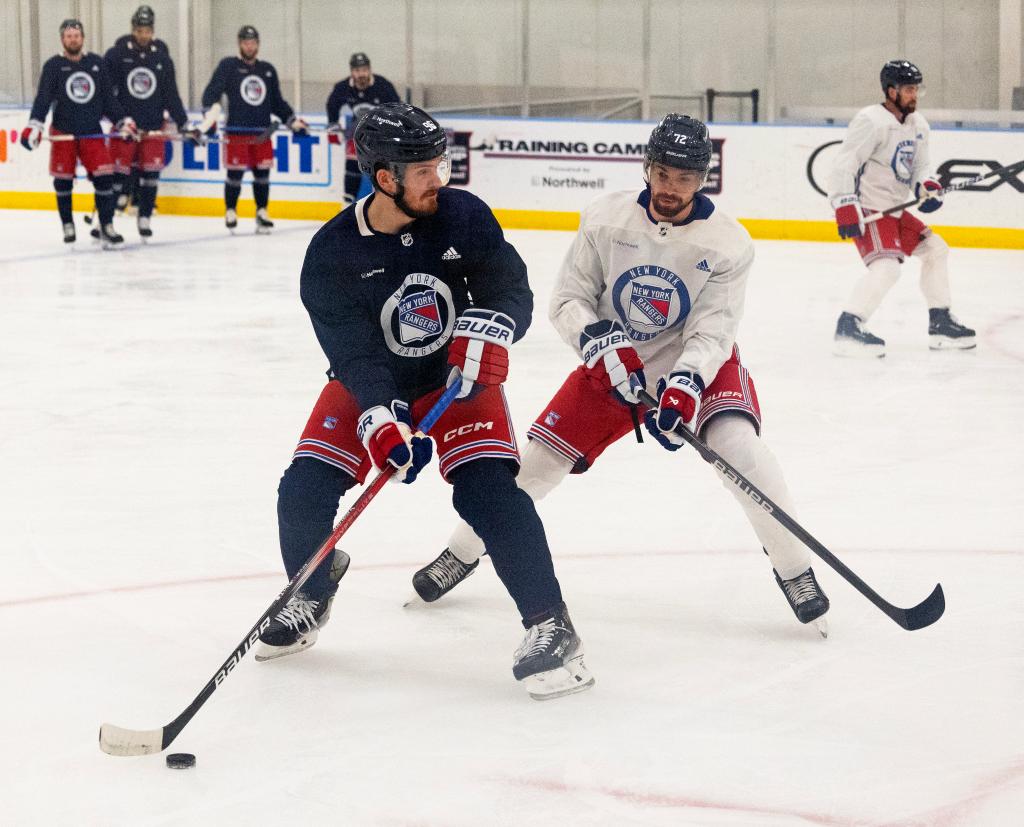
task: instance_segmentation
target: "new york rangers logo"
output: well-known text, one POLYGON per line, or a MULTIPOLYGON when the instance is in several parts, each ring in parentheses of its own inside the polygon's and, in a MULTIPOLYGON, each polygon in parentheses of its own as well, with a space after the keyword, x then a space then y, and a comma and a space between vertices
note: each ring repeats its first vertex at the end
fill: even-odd
POLYGON ((912 180, 914 161, 916 153, 916 140, 908 139, 898 143, 891 162, 891 166, 896 178, 902 183, 909 186, 912 180))
POLYGON ((84 71, 76 71, 71 74, 66 81, 65 88, 68 97, 73 103, 80 104, 88 103, 94 97, 96 89, 96 85, 91 75, 84 71))
POLYGON ((380 315, 380 323, 387 347, 396 355, 415 358, 428 355, 443 347, 451 336, 455 321, 454 303, 449 286, 436 277, 425 273, 410 273, 384 303, 380 315))
POLYGON ((437 293, 433 288, 407 294, 398 302, 399 330, 399 337, 402 344, 409 344, 437 335, 442 329, 437 293))
POLYGON ((688 290, 682 279, 675 273, 657 265, 639 265, 626 271, 616 278, 611 287, 611 296, 614 307, 629 337, 635 342, 646 342, 663 332, 681 324, 690 311, 691 303, 688 290))
POLYGON ((145 67, 136 67, 128 73, 126 80, 126 85, 129 92, 135 99, 145 100, 152 96, 156 90, 157 86, 157 82, 155 74, 149 69, 145 67))
POLYGON ((633 282, 631 286, 631 296, 628 316, 630 321, 662 327, 666 324, 671 307, 672 290, 668 288, 662 288, 637 282, 633 282))
POLYGON ((262 104, 266 98, 267 94, 267 86, 263 79, 255 75, 250 75, 242 79, 240 87, 240 94, 243 101, 248 104, 254 106, 258 106, 262 104))

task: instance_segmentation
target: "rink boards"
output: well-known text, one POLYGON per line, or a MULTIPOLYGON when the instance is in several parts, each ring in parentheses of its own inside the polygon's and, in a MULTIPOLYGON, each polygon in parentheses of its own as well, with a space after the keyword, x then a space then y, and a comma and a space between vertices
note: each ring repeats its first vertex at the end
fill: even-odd
MULTIPOLYGON (((490 203, 505 228, 574 230, 583 206, 599 193, 642 186, 642 156, 651 123, 441 116, 452 147, 453 185, 467 187, 490 203)), ((739 218, 756 238, 838 241, 824 191, 832 160, 846 128, 733 124, 711 126, 715 155, 707 191, 724 210, 739 218)), ((307 138, 280 132, 274 136, 275 164, 272 180, 272 214, 278 218, 327 219, 336 213, 343 195, 344 147, 330 144, 313 117, 314 130, 307 138)), ((949 196, 941 212, 935 214, 936 228, 954 246, 1024 248, 1024 175, 994 178, 949 196)), ((167 166, 162 177, 158 208, 165 213, 221 215, 224 172, 218 145, 196 148, 168 141, 167 166)), ((31 154, 17 144, 18 134, 29 118, 27 110, 0 111, 0 207, 53 209, 53 198, 46 146, 31 154)), ((1021 132, 1013 130, 934 130, 931 136, 932 165, 945 185, 1020 160, 1021 132)), ((91 194, 84 187, 75 197, 75 209, 91 209, 91 194)), ((243 197, 239 212, 252 215, 253 202, 243 197)))

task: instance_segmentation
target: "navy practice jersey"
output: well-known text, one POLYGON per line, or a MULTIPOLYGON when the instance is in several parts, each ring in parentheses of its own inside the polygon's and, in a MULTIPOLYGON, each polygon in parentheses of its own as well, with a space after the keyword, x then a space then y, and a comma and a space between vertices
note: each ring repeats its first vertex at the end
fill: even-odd
POLYGON ((79 61, 73 61, 62 55, 54 55, 44 64, 37 93, 30 115, 30 121, 43 124, 52 104, 54 108, 52 126, 63 133, 81 135, 100 133, 100 120, 104 115, 115 123, 125 116, 125 111, 115 96, 101 57, 93 53, 84 53, 79 61))
POLYGON ((378 105, 391 102, 399 102, 400 98, 393 85, 385 77, 374 75, 374 81, 367 89, 360 91, 352 83, 350 78, 344 79, 335 85, 327 101, 327 113, 328 123, 338 122, 343 108, 347 108, 351 113, 353 124, 365 112, 378 105))
POLYGON ((126 110, 142 130, 158 130, 163 127, 165 110, 170 116, 171 120, 181 128, 187 123, 187 116, 181 101, 176 82, 174 64, 163 42, 155 40, 142 50, 130 36, 122 36, 104 56, 107 72, 116 94, 126 110))
POLYGON ((350 206, 320 229, 307 249, 301 276, 301 298, 310 315, 316 335, 329 361, 332 373, 355 397, 363 410, 399 399, 409 402, 443 385, 447 376, 447 350, 456 317, 471 306, 503 312, 516 321, 515 341, 523 336, 531 323, 533 298, 528 284, 526 266, 512 245, 507 242, 488 205, 464 190, 441 188, 435 215, 416 220, 397 235, 378 233, 368 223, 367 208, 374 193, 350 206))
POLYGON ((250 64, 237 57, 227 57, 220 62, 202 96, 202 106, 205 111, 225 94, 228 98, 228 128, 265 128, 270 125, 272 114, 285 123, 295 114, 290 106, 282 97, 277 73, 273 65, 260 59, 250 64))

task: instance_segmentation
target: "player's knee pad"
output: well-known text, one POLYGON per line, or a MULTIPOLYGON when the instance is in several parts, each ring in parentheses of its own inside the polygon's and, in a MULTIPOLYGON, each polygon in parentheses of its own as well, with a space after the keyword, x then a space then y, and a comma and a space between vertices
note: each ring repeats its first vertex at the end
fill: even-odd
POLYGON ((481 519, 511 507, 516 500, 526 495, 518 489, 513 469, 507 461, 494 458, 485 458, 470 462, 452 472, 450 476, 453 487, 453 504, 458 514, 471 525, 477 525, 481 519))
POLYGON ((886 256, 874 260, 867 267, 868 271, 874 279, 878 281, 883 288, 887 290, 893 286, 899 278, 901 265, 898 259, 886 256))
POLYGON ((234 187, 240 187, 244 174, 244 170, 229 169, 226 174, 226 185, 234 187))
POLYGON ((327 463, 310 457, 300 457, 293 460, 281 479, 278 490, 278 514, 281 521, 294 525, 317 522, 328 511, 332 519, 341 497, 356 481, 346 472, 327 463))
POLYGON ((746 477, 757 467, 759 455, 763 451, 767 450, 759 438, 753 423, 743 414, 726 412, 712 417, 703 430, 703 434, 707 445, 746 477))
POLYGON ((936 262, 944 259, 948 256, 949 250, 949 245, 939 236, 932 231, 918 244, 914 252, 925 264, 936 262))
POLYGON ((572 469, 572 462, 535 440, 528 440, 528 444, 523 452, 521 469, 516 479, 518 487, 527 492, 535 502, 540 500, 556 487, 572 469))
POLYGON ((73 188, 73 179, 55 178, 54 181, 54 188, 58 196, 71 195, 73 188))
POLYGON ((157 187, 160 175, 160 171, 146 171, 141 175, 140 182, 140 186, 157 187))
POLYGON ((260 170, 258 169, 253 171, 253 180, 254 184, 265 185, 269 184, 270 178, 269 170, 260 170))

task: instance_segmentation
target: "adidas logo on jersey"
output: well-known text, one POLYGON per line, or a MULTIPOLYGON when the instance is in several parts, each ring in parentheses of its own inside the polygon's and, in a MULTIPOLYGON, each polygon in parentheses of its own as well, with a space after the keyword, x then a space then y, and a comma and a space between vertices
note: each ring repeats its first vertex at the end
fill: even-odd
POLYGON ((695 269, 699 270, 704 272, 711 273, 711 269, 706 259, 702 259, 696 266, 695 264, 695 269))
POLYGON ((446 252, 442 256, 442 260, 457 260, 461 259, 461 255, 457 252, 453 246, 450 246, 446 252))

